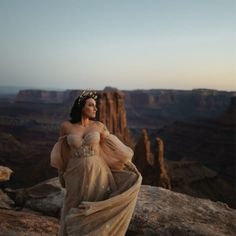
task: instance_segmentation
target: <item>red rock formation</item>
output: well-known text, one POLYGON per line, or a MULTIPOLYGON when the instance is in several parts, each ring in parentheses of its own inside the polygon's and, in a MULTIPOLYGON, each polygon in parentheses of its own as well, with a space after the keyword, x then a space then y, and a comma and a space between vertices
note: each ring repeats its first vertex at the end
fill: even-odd
POLYGON ((131 143, 131 139, 130 139, 128 127, 127 128, 126 112, 124 104, 124 95, 121 91, 115 90, 111 91, 103 91, 99 93, 99 98, 97 103, 98 105, 98 120, 106 124, 107 127, 110 132, 116 134, 123 141, 130 144, 131 143))
POLYGON ((157 137, 155 141, 156 141, 156 154, 157 154, 154 159, 154 166, 156 170, 157 168, 159 175, 158 186, 159 186, 163 187, 167 189, 171 189, 170 179, 165 166, 164 157, 164 145, 162 140, 158 137, 157 137))
POLYGON ((164 146, 162 141, 160 138, 156 138, 156 144, 155 153, 152 153, 151 148, 151 143, 147 133, 146 129, 143 129, 142 132, 141 136, 139 140, 135 146, 134 157, 133 161, 141 173, 143 177, 143 184, 147 184, 150 185, 163 187, 169 189, 171 189, 170 179, 166 170, 164 162, 164 146))
POLYGON ((138 141, 135 146, 134 153, 133 161, 136 166, 139 170, 143 176, 143 183, 147 182, 146 181, 146 176, 147 178, 145 171, 153 166, 153 155, 151 151, 151 145, 146 129, 143 129, 139 140, 138 141))

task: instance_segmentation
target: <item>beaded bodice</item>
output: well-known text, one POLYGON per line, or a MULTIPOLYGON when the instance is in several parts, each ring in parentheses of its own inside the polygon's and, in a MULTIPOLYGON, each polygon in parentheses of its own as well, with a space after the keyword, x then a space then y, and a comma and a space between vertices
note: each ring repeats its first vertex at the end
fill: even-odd
POLYGON ((79 157, 77 158, 83 157, 87 157, 95 155, 97 155, 99 151, 100 133, 96 131, 92 131, 83 136, 81 136, 77 134, 68 134, 67 137, 67 141, 69 145, 71 148, 72 157, 79 157))

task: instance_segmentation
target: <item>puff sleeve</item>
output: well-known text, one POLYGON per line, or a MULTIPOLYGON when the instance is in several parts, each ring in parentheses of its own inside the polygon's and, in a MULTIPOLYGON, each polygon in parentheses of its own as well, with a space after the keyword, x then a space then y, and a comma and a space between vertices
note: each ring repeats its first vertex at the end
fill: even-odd
POLYGON ((126 163, 131 161, 134 153, 132 149, 126 145, 116 136, 112 134, 107 130, 105 126, 104 127, 104 132, 100 134, 102 135, 101 139, 100 148, 100 154, 110 168, 116 170, 121 170, 125 167, 124 166, 126 163))
POLYGON ((70 150, 69 146, 67 142, 67 137, 66 135, 64 136, 59 137, 58 141, 55 143, 50 154, 50 165, 53 167, 58 169, 59 171, 64 172, 67 166, 68 161, 70 156, 70 150))

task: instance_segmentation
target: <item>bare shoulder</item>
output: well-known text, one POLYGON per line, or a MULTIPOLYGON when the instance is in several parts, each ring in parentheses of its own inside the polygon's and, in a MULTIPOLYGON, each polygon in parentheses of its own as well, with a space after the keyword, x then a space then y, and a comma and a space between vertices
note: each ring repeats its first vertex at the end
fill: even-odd
POLYGON ((100 121, 94 121, 94 122, 98 127, 102 127, 104 124, 100 121))
POLYGON ((96 124, 100 130, 101 133, 105 133, 109 132, 105 124, 100 121, 96 121, 96 124))
POLYGON ((69 121, 63 121, 60 125, 60 136, 62 136, 68 133, 69 127, 71 126, 71 122, 69 121))
POLYGON ((71 126, 71 122, 67 120, 68 121, 63 121, 60 125, 60 127, 66 127, 71 126))
POLYGON ((105 124, 100 121, 95 121, 95 125, 96 124, 98 128, 103 129, 104 129, 105 126, 106 128, 105 124))

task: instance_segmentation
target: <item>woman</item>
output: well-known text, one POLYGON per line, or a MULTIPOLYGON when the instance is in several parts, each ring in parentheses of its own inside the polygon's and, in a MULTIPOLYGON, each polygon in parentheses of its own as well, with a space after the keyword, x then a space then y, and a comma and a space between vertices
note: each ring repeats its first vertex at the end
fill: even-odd
POLYGON ((109 133, 105 125, 101 122, 95 120, 97 110, 96 103, 97 94, 94 92, 85 91, 75 101, 70 114, 71 120, 63 122, 60 129, 60 136, 51 153, 51 165, 58 169, 61 183, 66 189, 66 194, 61 214, 61 221, 59 235, 71 235, 76 236, 80 235, 115 236, 124 236, 127 230, 135 205, 142 178, 132 162, 133 151, 119 140, 115 135, 109 133))

